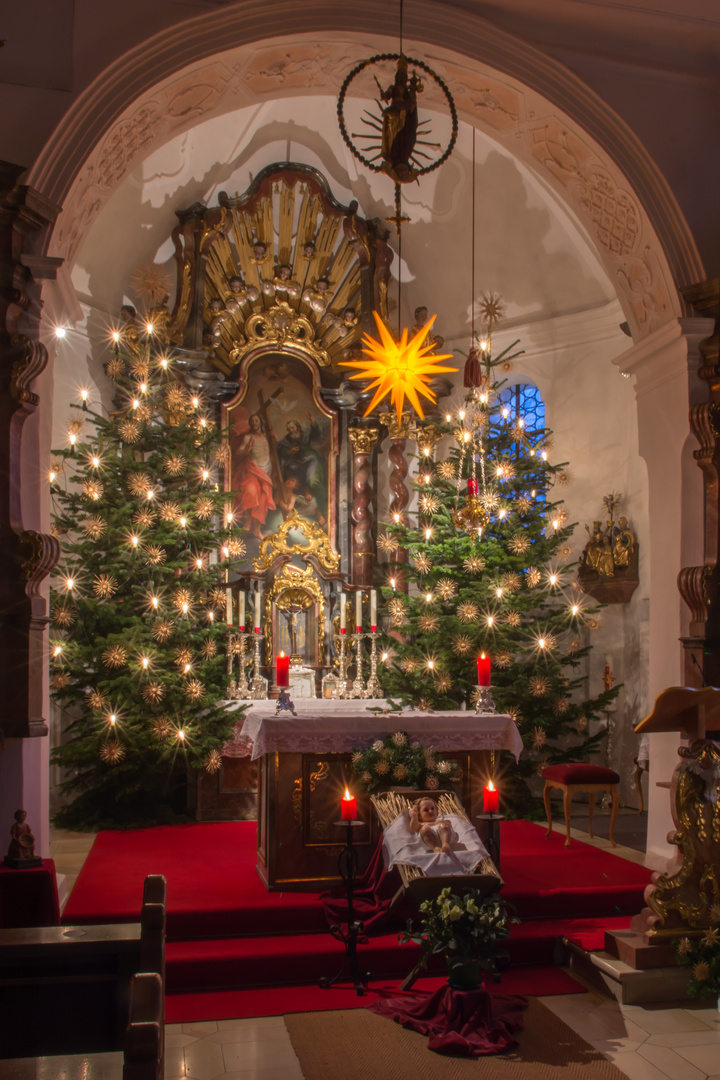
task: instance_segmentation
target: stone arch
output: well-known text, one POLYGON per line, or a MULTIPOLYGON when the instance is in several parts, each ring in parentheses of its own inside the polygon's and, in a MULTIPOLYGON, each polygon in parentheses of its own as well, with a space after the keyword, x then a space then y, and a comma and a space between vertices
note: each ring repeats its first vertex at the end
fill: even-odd
MULTIPOLYGON (((342 79, 357 58, 397 48, 397 13, 381 0, 371 0, 350 10, 329 0, 313 0, 299 7, 290 0, 266 0, 239 5, 191 19, 143 43, 114 62, 73 104, 34 165, 27 182, 63 208, 52 232, 45 237, 45 250, 70 262, 100 208, 128 171, 169 138, 212 116, 233 111, 246 103, 302 93, 337 93, 342 79), (282 26, 283 36, 268 36, 268 27, 282 26)), ((683 312, 678 286, 701 279, 704 271, 691 234, 666 182, 635 135, 589 88, 558 63, 474 15, 431 0, 415 0, 406 52, 418 54, 441 71, 455 97, 460 117, 491 134, 528 165, 591 239, 617 292, 634 339, 638 341, 683 312)))

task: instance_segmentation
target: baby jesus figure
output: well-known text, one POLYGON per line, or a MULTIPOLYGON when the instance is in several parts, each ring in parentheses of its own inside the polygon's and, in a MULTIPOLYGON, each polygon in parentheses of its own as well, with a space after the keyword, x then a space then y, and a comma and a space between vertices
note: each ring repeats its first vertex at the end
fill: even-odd
POLYGON ((452 823, 446 818, 438 819, 438 807, 434 799, 426 796, 415 801, 412 807, 408 829, 410 833, 417 834, 428 848, 435 853, 450 853, 452 849, 451 845, 453 838, 457 841, 457 836, 453 831, 452 823))

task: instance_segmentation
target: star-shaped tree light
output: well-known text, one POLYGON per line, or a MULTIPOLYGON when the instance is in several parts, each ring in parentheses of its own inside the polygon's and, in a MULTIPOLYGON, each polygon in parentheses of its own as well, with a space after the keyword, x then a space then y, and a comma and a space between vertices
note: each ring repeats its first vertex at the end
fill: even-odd
POLYGON ((408 328, 403 329, 400 340, 396 342, 376 311, 372 312, 381 338, 379 342, 367 333, 364 338, 366 360, 348 361, 339 365, 359 369, 358 373, 350 376, 351 379, 372 378, 368 389, 376 388, 375 394, 365 413, 366 417, 386 395, 390 394, 392 404, 396 409, 399 422, 401 422, 405 396, 423 420, 425 415, 418 394, 435 403, 436 396, 427 383, 437 374, 458 371, 455 367, 440 366, 439 361, 452 358, 452 354, 432 354, 433 343, 424 344, 435 319, 435 315, 408 341, 408 328))

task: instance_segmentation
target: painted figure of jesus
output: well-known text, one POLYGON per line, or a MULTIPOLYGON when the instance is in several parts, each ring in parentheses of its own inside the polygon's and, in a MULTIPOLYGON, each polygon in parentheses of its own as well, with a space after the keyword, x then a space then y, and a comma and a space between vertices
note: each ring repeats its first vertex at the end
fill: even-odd
POLYGON ((233 487, 240 492, 237 508, 241 515, 242 527, 248 530, 254 537, 261 539, 263 535, 261 529, 265 522, 269 511, 277 508, 273 496, 273 484, 271 476, 271 462, 269 446, 261 417, 257 414, 252 414, 249 418, 249 430, 245 433, 233 455, 233 487))

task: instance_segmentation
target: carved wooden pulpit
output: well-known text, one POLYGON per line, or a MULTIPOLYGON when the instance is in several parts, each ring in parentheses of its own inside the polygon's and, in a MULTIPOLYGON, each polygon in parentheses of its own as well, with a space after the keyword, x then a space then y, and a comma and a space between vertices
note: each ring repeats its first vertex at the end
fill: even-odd
POLYGON ((652 712, 634 728, 637 734, 674 731, 683 732, 691 742, 678 746, 680 760, 673 773, 670 795, 675 830, 668 834, 668 842, 680 848, 681 864, 674 873, 655 874, 645 893, 647 908, 633 922, 633 930, 644 933, 648 940, 700 935, 715 921, 720 907, 720 804, 717 799, 720 777, 720 744, 717 740, 720 727, 720 689, 709 687, 698 689, 671 686, 659 695, 652 712))

